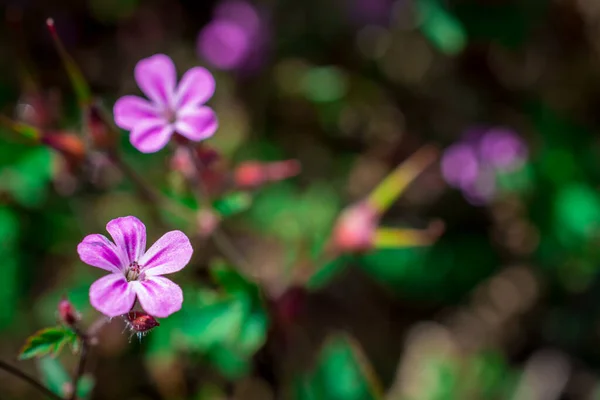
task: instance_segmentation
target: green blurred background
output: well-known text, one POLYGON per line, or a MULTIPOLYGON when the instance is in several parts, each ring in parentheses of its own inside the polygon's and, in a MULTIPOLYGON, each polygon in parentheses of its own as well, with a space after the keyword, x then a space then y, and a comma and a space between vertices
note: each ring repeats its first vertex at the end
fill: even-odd
MULTIPOLYGON (((37 126, 44 132, 83 132, 80 108, 45 23, 49 16, 98 99, 108 111, 120 95, 138 93, 132 72, 137 60, 161 52, 173 57, 179 73, 200 64, 214 72, 218 89, 209 104, 217 111, 221 127, 207 143, 219 151, 228 166, 247 160, 299 159, 303 172, 296 177, 215 201, 226 236, 246 261, 243 265, 229 265, 213 241, 196 238, 197 220, 170 216, 169 225, 194 237, 195 257, 186 269, 172 277, 185 291, 184 308, 140 341, 130 339, 119 318, 104 327, 90 357, 83 396, 92 399, 259 399, 335 400, 600 399, 600 138, 600 8, 596 0, 264 0, 228 8, 214 0, 4 0, 0 6, 0 105, 3 116, 37 126), (381 220, 384 227, 425 228, 435 218, 445 222, 445 232, 431 247, 378 249, 320 264, 318 255, 340 211, 365 196, 398 164, 426 143, 440 148, 442 161, 420 175, 381 220), (444 162, 455 145, 478 146, 481 133, 502 126, 525 151, 509 168, 495 168, 485 154, 479 156, 476 169, 470 157, 444 162), (453 182, 450 174, 477 174, 476 186, 453 182)), ((0 140, 0 358, 15 364, 19 349, 31 332, 55 324, 57 301, 66 293, 90 325, 99 315, 88 303, 88 286, 103 273, 78 261, 76 245, 88 233, 103 233, 108 219, 135 214, 147 223, 150 243, 164 233, 127 179, 100 150, 88 153, 82 171, 70 175, 62 154, 46 146, 33 144, 3 121, 0 140)), ((123 132, 119 140, 126 162, 166 196, 193 209, 197 205, 172 167, 169 149, 148 156, 134 151, 123 132)), ((18 363, 60 394, 78 358, 66 349, 60 357, 18 363)), ((0 400, 43 398, 27 385, 0 370, 0 400)))

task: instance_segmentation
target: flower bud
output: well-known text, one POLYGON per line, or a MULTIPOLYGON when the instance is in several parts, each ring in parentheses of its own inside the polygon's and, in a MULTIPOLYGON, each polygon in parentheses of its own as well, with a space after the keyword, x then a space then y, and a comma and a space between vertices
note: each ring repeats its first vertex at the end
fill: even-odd
POLYGON ((211 209, 202 209, 198 211, 196 220, 199 234, 204 238, 205 238, 211 235, 219 225, 221 221, 221 217, 211 209))
POLYGON ((256 187, 268 182, 274 182, 289 178, 296 175, 300 172, 300 163, 296 160, 285 160, 281 161, 268 163, 263 163, 255 161, 249 161, 239 164, 234 171, 234 181, 237 187, 242 188, 251 188, 256 187))
POLYGON ((78 322, 81 318, 79 314, 74 307, 66 297, 64 297, 59 301, 58 308, 58 313, 61 321, 67 325, 71 326, 78 322))
POLYGON ((75 169, 81 165, 85 158, 85 147, 80 137, 70 132, 54 132, 50 133, 45 133, 42 138, 42 142, 62 154, 71 169, 75 169))
POLYGON ((139 335, 143 335, 147 333, 156 327, 160 325, 158 321, 152 316, 142 311, 130 311, 126 316, 126 321, 128 326, 133 333, 137 333, 139 335))
POLYGON ((365 202, 361 202, 348 208, 341 213, 334 227, 332 234, 331 243, 335 249, 344 252, 356 252, 369 250, 373 246, 373 242, 379 219, 379 215, 375 209, 370 206, 365 202))

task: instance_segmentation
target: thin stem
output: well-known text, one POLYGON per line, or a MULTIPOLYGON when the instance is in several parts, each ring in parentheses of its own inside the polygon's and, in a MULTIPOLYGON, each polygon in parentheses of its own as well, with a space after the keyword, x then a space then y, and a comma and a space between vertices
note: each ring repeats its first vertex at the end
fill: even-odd
POLYGON ((64 400, 62 397, 53 392, 35 379, 17 368, 5 362, 0 360, 0 369, 1 369, 25 381, 47 396, 57 400, 64 400))
POLYGON ((191 213, 184 207, 178 205, 162 195, 158 192, 150 185, 128 164, 125 161, 119 153, 115 151, 108 152, 109 158, 112 162, 133 184, 139 197, 148 207, 151 211, 154 219, 161 225, 166 225, 160 213, 159 206, 168 211, 176 215, 185 219, 189 219, 191 213))
MULTIPOLYGON (((201 178, 201 175, 205 167, 197 153, 192 142, 188 142, 185 146, 194 165, 196 172, 192 180, 192 187, 198 200, 203 206, 208 207, 210 206, 207 190, 205 188, 201 178)), ((243 265, 250 272, 249 264, 241 253, 237 249, 222 230, 217 226, 212 233, 212 237, 217 248, 232 262, 236 265, 243 265)))
POLYGON ((82 343, 81 352, 79 362, 77 368, 76 373, 73 378, 72 389, 71 395, 69 396, 69 400, 75 400, 77 397, 77 387, 79 381, 83 375, 85 369, 85 365, 87 360, 88 350, 89 345, 87 336, 81 337, 82 343))

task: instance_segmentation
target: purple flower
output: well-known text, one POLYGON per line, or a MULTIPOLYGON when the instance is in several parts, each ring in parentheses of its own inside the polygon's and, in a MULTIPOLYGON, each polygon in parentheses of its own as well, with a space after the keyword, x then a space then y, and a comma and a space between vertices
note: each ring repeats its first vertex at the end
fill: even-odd
POLYGON ((471 185, 476 181, 480 166, 475 150, 468 144, 459 143, 451 146, 443 154, 441 162, 441 167, 443 176, 448 183, 455 187, 461 188, 465 186, 471 185))
POLYGON ((228 0, 218 5, 215 11, 213 20, 200 31, 197 41, 197 49, 202 58, 217 68, 224 70, 246 70, 256 68, 262 61, 262 54, 265 50, 268 33, 265 19, 252 4, 242 0, 228 0))
POLYGON ((482 158, 498 169, 510 171, 515 170, 521 167, 527 158, 527 149, 523 141, 516 133, 511 130, 502 128, 495 128, 488 131, 482 138, 480 144, 480 152, 482 158))
POLYGON ((109 317, 113 317, 128 313, 132 308, 137 297, 143 309, 148 313, 156 317, 167 317, 181 308, 183 296, 181 288, 170 280, 161 276, 181 270, 190 260, 193 250, 187 236, 180 231, 172 231, 165 234, 146 251, 146 227, 140 220, 132 215, 111 220, 106 227, 114 242, 100 234, 87 235, 78 246, 77 250, 82 262, 108 271, 112 273, 97 280, 90 288, 90 303, 98 310, 109 317))
POLYGON ((115 123, 123 129, 131 131, 130 140, 133 146, 141 152, 146 153, 157 152, 166 145, 175 132, 192 141, 200 141, 213 135, 219 125, 214 111, 203 104, 214 95, 215 80, 209 71, 201 67, 194 67, 185 73, 178 85, 175 66, 169 56, 158 54, 139 61, 135 68, 134 75, 139 87, 149 99, 149 101, 137 96, 127 95, 119 99, 114 106, 115 123))

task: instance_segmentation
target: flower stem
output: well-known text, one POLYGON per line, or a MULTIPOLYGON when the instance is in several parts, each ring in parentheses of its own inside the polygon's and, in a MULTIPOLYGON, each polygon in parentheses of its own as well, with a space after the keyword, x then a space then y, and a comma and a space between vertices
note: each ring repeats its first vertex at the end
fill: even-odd
POLYGON ((80 357, 76 372, 73 378, 72 391, 70 397, 69 395, 69 400, 75 400, 77 397, 77 389, 78 383, 82 376, 83 376, 87 359, 88 349, 89 346, 87 338, 82 340, 82 344, 80 357))
POLYGON ((47 396, 57 400, 64 400, 62 397, 56 394, 32 377, 13 366, 5 362, 0 360, 0 369, 1 369, 25 381, 47 396))
POLYGON ((112 163, 131 181, 134 186, 139 198, 145 203, 151 211, 153 217, 158 224, 165 226, 166 224, 160 212, 160 207, 174 214, 187 220, 191 217, 191 212, 184 207, 180 206, 163 196, 144 180, 122 157, 117 151, 110 151, 108 156, 112 163))
MULTIPOLYGON (((210 203, 207 192, 202 181, 201 175, 205 167, 197 153, 192 142, 187 142, 185 146, 194 165, 196 172, 191 183, 193 189, 197 198, 197 201, 205 207, 210 207, 210 203)), ((237 249, 222 230, 217 225, 211 234, 215 244, 222 254, 226 256, 232 262, 238 266, 243 265, 250 272, 249 264, 241 253, 237 249)))

